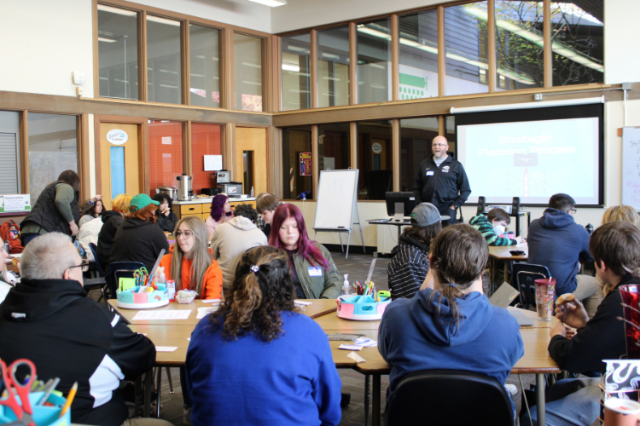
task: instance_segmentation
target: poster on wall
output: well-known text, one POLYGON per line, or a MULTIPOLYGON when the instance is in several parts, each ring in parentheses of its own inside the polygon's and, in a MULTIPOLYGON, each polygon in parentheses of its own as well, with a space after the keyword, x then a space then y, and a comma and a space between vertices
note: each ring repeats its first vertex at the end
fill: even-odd
POLYGON ((312 168, 311 164, 312 158, 312 153, 310 152, 300 152, 299 156, 300 158, 300 176, 311 176, 312 174, 312 168))
POLYGON ((30 194, 17 194, 15 195, 8 195, 0 196, 0 213, 9 212, 22 212, 31 210, 30 201, 30 194))

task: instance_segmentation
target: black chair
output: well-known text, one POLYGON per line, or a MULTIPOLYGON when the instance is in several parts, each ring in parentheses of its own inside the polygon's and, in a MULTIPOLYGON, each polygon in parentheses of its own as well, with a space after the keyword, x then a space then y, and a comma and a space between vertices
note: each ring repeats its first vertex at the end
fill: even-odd
POLYGON ((97 259, 96 252, 94 248, 96 244, 90 243, 89 248, 92 252, 95 260, 89 263, 89 271, 85 273, 84 281, 83 286, 87 294, 91 291, 95 289, 101 289, 101 294, 98 300, 98 304, 104 297, 106 302, 105 292, 106 286, 106 282, 105 275, 97 259))
POLYGON ((524 263, 514 263, 512 267, 512 280, 511 285, 519 291, 521 306, 526 309, 535 310, 536 308, 535 295, 535 280, 539 279, 550 278, 550 272, 546 266, 524 263))
POLYGON ((92 243, 89 243, 89 247, 93 255, 96 269, 98 272, 99 276, 105 277, 107 275, 102 266, 97 255, 97 248, 96 244, 92 243))
POLYGON ((483 196, 479 196, 478 199, 478 205, 476 215, 482 214, 486 214, 486 198, 483 196))
POLYGON ((135 271, 145 266, 142 262, 132 261, 119 261, 117 262, 111 262, 109 267, 110 271, 110 278, 109 282, 111 298, 116 298, 116 291, 118 287, 118 278, 123 277, 133 277, 135 271))
POLYGON ((465 371, 441 369, 443 370, 423 370, 409 374, 402 379, 391 396, 387 406, 388 426, 400 425, 405 426, 417 425, 424 426, 456 426, 463 425, 486 426, 515 426, 514 413, 507 390, 494 378, 483 374, 465 371))

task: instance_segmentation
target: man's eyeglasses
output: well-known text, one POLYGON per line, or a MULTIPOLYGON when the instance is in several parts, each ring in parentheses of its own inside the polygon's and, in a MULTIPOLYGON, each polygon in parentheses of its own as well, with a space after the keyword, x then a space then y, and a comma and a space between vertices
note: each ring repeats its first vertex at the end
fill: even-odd
POLYGON ((569 212, 570 213, 575 215, 577 213, 577 209, 573 208, 574 209, 570 209, 569 212))
POLYGON ((228 212, 225 212, 225 216, 230 217, 234 214, 233 213, 232 211, 228 212))
POLYGON ((81 264, 69 267, 68 269, 71 269, 80 267, 82 268, 82 272, 87 272, 89 269, 89 263, 91 263, 87 260, 82 260, 81 264))
POLYGON ((447 144, 443 143, 435 143, 431 146, 436 147, 442 147, 447 146, 447 144))
POLYGON ((183 236, 186 238, 190 238, 192 235, 193 237, 193 232, 189 231, 183 231, 185 232, 179 231, 178 230, 175 234, 176 239, 179 238, 181 237, 179 236, 183 236))

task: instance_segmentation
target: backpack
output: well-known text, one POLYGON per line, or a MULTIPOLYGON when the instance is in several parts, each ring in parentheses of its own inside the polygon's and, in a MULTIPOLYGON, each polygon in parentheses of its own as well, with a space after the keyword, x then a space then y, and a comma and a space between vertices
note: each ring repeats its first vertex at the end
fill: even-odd
POLYGON ((9 219, 3 223, 0 227, 0 236, 4 242, 9 244, 8 254, 14 254, 21 253, 25 249, 21 244, 20 233, 20 229, 18 224, 14 220, 9 219))

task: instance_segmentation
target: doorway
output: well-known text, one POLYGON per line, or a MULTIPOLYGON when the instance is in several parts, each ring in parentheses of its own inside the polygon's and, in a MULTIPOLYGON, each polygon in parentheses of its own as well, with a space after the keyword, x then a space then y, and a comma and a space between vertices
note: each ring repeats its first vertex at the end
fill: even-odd
POLYGON ((243 194, 249 194, 253 185, 255 196, 263 192, 267 192, 267 150, 266 129, 262 128, 246 128, 236 127, 236 139, 234 156, 233 179, 234 181, 243 183, 243 194))
POLYGON ((111 209, 111 200, 118 195, 125 193, 132 196, 143 192, 143 174, 141 157, 143 153, 141 136, 144 124, 140 122, 131 123, 127 118, 123 117, 121 122, 116 118, 108 121, 96 116, 97 150, 98 155, 96 160, 97 176, 97 192, 103 195, 104 204, 106 209, 111 209))

